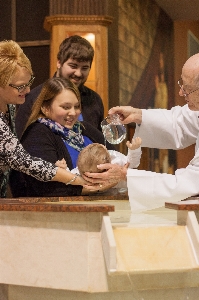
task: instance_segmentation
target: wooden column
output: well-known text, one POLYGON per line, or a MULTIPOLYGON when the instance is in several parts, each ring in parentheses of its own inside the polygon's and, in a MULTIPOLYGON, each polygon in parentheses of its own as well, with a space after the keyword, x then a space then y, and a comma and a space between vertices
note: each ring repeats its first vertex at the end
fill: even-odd
POLYGON ((89 77, 86 83, 87 86, 95 90, 101 97, 104 105, 105 115, 106 117, 108 110, 108 102, 109 104, 108 95, 108 28, 107 30, 108 25, 112 23, 113 18, 109 16, 85 15, 55 15, 53 16, 49 16, 45 18, 44 27, 47 31, 51 32, 50 57, 50 76, 52 76, 56 70, 57 56, 58 51, 60 43, 67 37, 77 34, 78 35, 83 36, 90 33, 94 35, 94 44, 95 54, 93 63, 92 68, 90 73, 95 78, 92 81, 92 85, 89 86, 89 77))

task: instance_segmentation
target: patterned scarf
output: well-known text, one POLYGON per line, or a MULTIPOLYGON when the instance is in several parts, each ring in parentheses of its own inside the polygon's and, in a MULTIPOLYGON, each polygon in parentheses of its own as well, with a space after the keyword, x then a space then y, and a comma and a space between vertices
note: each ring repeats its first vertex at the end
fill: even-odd
POLYGON ((52 132, 56 133, 56 134, 60 135, 65 144, 67 144, 74 148, 75 149, 80 152, 84 147, 84 139, 82 133, 81 127, 80 126, 80 122, 77 121, 74 125, 72 129, 69 129, 63 126, 56 122, 49 119, 43 118, 38 118, 38 120, 37 121, 43 124, 52 130, 52 132))

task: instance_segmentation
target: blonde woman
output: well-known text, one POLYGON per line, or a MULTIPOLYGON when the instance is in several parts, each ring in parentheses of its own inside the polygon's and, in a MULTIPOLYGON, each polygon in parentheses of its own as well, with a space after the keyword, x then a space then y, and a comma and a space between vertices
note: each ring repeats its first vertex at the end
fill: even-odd
POLYGON ((26 173, 42 181, 57 181, 73 185, 84 185, 86 182, 79 176, 75 175, 70 172, 42 159, 30 156, 24 149, 18 140, 15 134, 14 122, 13 119, 15 111, 15 105, 24 103, 26 94, 30 91, 30 87, 33 82, 34 78, 30 62, 17 43, 13 41, 2 41, 0 44, 0 197, 6 197, 6 189, 10 168, 26 173))

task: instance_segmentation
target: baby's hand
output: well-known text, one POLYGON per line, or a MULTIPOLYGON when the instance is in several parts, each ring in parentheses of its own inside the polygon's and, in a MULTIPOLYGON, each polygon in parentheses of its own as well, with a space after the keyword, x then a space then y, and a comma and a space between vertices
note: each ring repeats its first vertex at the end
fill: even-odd
POLYGON ((141 138, 139 137, 135 137, 137 138, 133 138, 131 142, 129 141, 128 140, 126 144, 127 146, 130 150, 134 150, 140 147, 142 142, 141 138))
POLYGON ((65 159, 64 158, 61 160, 56 161, 55 165, 58 167, 65 169, 67 168, 67 165, 65 159))

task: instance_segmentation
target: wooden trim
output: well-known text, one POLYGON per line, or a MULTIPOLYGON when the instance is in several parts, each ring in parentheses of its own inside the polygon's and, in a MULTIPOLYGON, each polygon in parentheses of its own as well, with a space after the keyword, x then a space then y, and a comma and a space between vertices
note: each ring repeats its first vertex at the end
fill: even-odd
POLYGON ((11 204, 8 200, 6 201, 0 201, 0 211, 22 211, 43 212, 79 212, 77 213, 86 212, 104 212, 102 213, 112 212, 115 210, 113 205, 103 204, 96 204, 92 203, 87 204, 79 203, 71 203, 51 202, 53 203, 47 202, 38 202, 30 203, 14 202, 16 203, 11 202, 11 204))
POLYGON ((198 198, 194 198, 197 200, 192 200, 192 198, 191 197, 186 200, 175 202, 165 202, 165 208, 177 210, 182 210, 195 211, 199 211, 199 202, 198 198))
POLYGON ((43 46, 50 45, 50 40, 38 40, 34 41, 31 41, 17 42, 20 46, 21 47, 26 47, 39 46, 43 46))
POLYGON ((113 17, 109 16, 89 15, 56 15, 52 16, 47 16, 44 21, 44 29, 48 31, 51 31, 52 26, 55 25, 64 25, 69 24, 80 25, 101 25, 106 26, 110 25, 113 21, 113 17))

